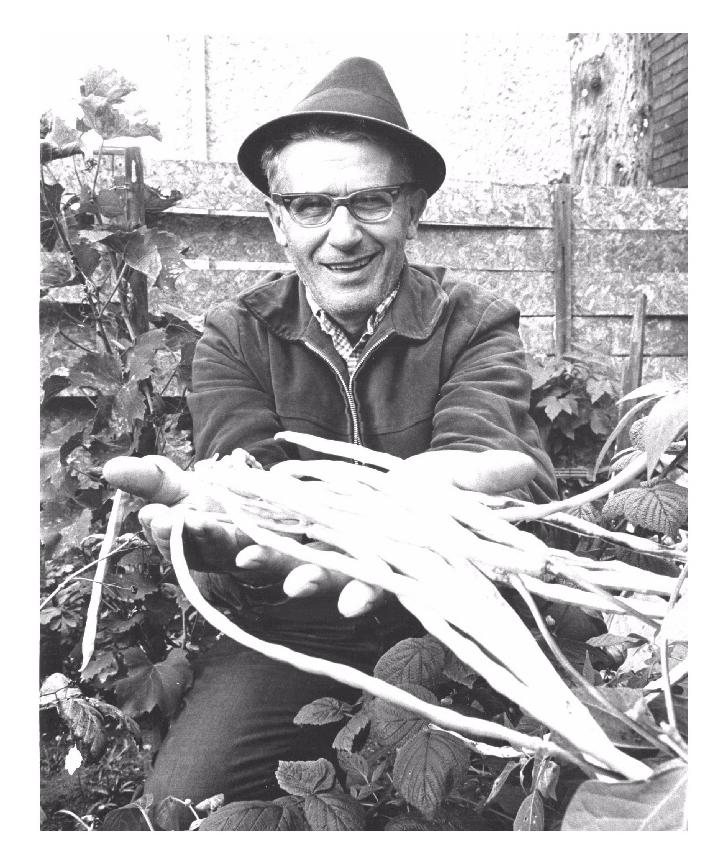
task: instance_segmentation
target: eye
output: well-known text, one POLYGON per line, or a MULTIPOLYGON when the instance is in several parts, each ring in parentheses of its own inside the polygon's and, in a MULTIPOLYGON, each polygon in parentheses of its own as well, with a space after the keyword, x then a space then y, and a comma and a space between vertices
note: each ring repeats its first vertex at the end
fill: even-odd
POLYGON ((329 209, 329 201, 324 196, 318 195, 305 195, 293 199, 291 203, 291 208, 294 213, 306 217, 311 217, 320 216, 326 213, 329 209))
POLYGON ((356 210, 363 214, 372 215, 385 213, 389 210, 391 202, 391 197, 388 192, 378 191, 367 191, 354 196, 354 206, 356 210))

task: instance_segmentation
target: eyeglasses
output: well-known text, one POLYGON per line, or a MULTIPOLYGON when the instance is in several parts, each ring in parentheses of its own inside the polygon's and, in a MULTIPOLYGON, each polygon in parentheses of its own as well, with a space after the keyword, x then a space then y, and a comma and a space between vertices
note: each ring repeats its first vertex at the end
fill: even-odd
POLYGON ((273 202, 283 205, 295 222, 304 227, 315 227, 327 224, 331 219, 339 206, 344 206, 361 223, 379 223, 389 218, 392 213, 395 202, 403 188, 412 183, 403 183, 399 185, 363 189, 344 196, 336 197, 325 193, 271 194, 273 202))

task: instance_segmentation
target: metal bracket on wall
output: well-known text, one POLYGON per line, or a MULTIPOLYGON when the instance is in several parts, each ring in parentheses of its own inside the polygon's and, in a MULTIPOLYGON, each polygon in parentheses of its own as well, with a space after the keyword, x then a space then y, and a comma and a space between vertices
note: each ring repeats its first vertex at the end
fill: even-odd
POLYGON ((555 287, 555 353, 559 357, 570 349, 572 337, 573 284, 572 279, 572 186, 567 182, 559 182, 554 185, 552 202, 553 212, 553 224, 555 287))

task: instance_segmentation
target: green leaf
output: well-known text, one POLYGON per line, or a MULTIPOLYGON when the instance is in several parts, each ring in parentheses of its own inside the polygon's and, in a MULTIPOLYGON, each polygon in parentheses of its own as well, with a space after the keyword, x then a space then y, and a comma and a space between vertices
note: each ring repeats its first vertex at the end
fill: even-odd
POLYGON ((102 831, 149 831, 149 825, 144 815, 136 803, 111 810, 104 818, 102 826, 102 831))
POLYGON ((104 394, 114 394, 123 383, 122 376, 122 366, 118 356, 104 353, 95 353, 91 354, 84 354, 69 370, 69 381, 72 386, 88 388, 104 394))
POLYGON ((587 379, 585 387, 592 403, 596 402, 606 394, 613 396, 614 393, 612 385, 608 378, 603 378, 591 377, 587 379))
POLYGON ((279 761, 278 767, 276 771, 276 778, 281 788, 291 795, 306 796, 331 789, 334 784, 336 776, 331 762, 323 757, 313 761, 279 761))
POLYGON ((58 234, 52 218, 51 213, 57 217, 60 212, 60 204, 64 190, 63 186, 57 183, 50 185, 43 182, 41 186, 40 199, 40 239, 42 248, 47 251, 52 251, 58 238, 58 234))
POLYGON ((493 783, 489 794, 485 801, 485 805, 486 805, 492 802, 506 783, 510 775, 520 764, 520 760, 509 760, 495 779, 493 783))
POLYGON ((677 439, 688 424, 688 391, 684 389, 665 397, 655 404, 647 418, 643 433, 643 441, 647 456, 647 474, 650 479, 654 469, 672 442, 677 439))
POLYGON ((612 425, 611 419, 608 413, 598 408, 594 408, 591 412, 589 419, 589 424, 591 429, 595 434, 602 435, 606 435, 611 431, 612 425))
POLYGON ((311 795, 306 797, 304 805, 304 811, 311 830, 326 831, 359 831, 364 830, 365 815, 364 808, 358 801, 342 792, 335 791, 311 795))
POLYGON ((349 710, 349 706, 333 697, 322 697, 302 707, 294 718, 293 723, 299 725, 321 725, 342 721, 349 710))
POLYGON ((165 831, 184 831, 188 830, 193 821, 197 818, 189 806, 179 799, 172 796, 167 796, 154 808, 153 821, 156 828, 165 831))
POLYGON ((58 711, 74 738, 81 742, 87 762, 94 762, 99 759, 106 747, 107 740, 102 717, 93 705, 82 697, 71 697, 58 702, 58 711))
POLYGON ((626 490, 619 493, 623 507, 623 516, 633 524, 675 538, 688 516, 688 489, 668 480, 662 480, 651 486, 643 486, 626 490))
MULTIPOLYGON (((404 708, 384 698, 375 698, 369 708, 372 725, 371 734, 376 742, 384 746, 398 746, 407 740, 411 735, 420 731, 428 723, 429 719, 423 718, 404 708)), ((399 687, 426 702, 436 704, 438 699, 431 691, 423 686, 410 683, 401 683, 399 687)))
POLYGON ((469 763, 470 751, 459 739, 442 732, 424 730, 413 736, 398 750, 393 769, 393 782, 400 795, 410 804, 429 818, 435 814, 445 797, 463 778, 469 763))
POLYGON ((187 269, 187 264, 182 254, 188 249, 177 235, 163 230, 150 229, 149 234, 155 241, 162 267, 160 278, 156 284, 168 288, 172 288, 178 276, 187 269))
POLYGON ((586 642, 589 646, 598 647, 616 646, 621 645, 627 648, 637 648, 647 642, 645 638, 640 635, 632 634, 624 636, 609 633, 606 633, 589 638, 586 642))
POLYGON ((277 803, 258 800, 233 802, 220 808, 200 823, 197 830, 204 831, 284 831, 297 830, 294 824, 294 817, 288 808, 277 803))
POLYGON ((147 277, 149 286, 153 285, 161 272, 162 266, 161 258, 159 253, 155 233, 142 228, 133 232, 126 246, 124 259, 127 264, 147 277))
POLYGON ((87 537, 90 533, 92 514, 91 509, 83 509, 79 512, 77 507, 62 503, 46 502, 43 506, 40 518, 41 528, 41 540, 45 546, 53 545, 53 552, 56 556, 60 556, 67 551, 79 549, 83 539, 87 537))
POLYGON ((539 408, 544 408, 546 416, 552 423, 560 413, 564 410, 558 397, 554 395, 549 395, 540 400, 536 407, 539 408))
POLYGON ((81 679, 85 682, 95 679, 98 683, 102 684, 115 675, 118 671, 118 663, 113 652, 105 649, 96 649, 93 656, 88 664, 81 674, 81 679))
POLYGON ((348 722, 344 725, 336 735, 333 741, 332 746, 335 750, 351 752, 356 738, 367 726, 370 722, 369 716, 363 712, 359 712, 351 717, 348 722))
POLYGON ((545 812, 542 798, 536 789, 532 794, 526 796, 521 803, 512 826, 514 831, 538 831, 543 830, 544 826, 545 812))
POLYGON ((560 766, 556 761, 546 757, 542 757, 540 751, 536 752, 532 775, 532 783, 535 790, 540 794, 542 798, 547 798, 552 801, 556 801, 556 787, 560 773, 560 766))
POLYGON ((273 804, 281 806, 289 814, 291 830, 308 831, 310 827, 307 821, 304 810, 305 798, 296 796, 285 795, 273 800, 273 804))
POLYGON ((97 267, 100 261, 101 256, 97 249, 87 241, 82 240, 79 244, 72 245, 73 251, 80 269, 87 278, 90 278, 97 267))
POLYGON ((146 412, 146 400, 139 390, 137 381, 131 380, 121 387, 114 398, 111 421, 111 426, 120 434, 132 432, 136 421, 144 419, 146 412))
POLYGON ((443 669, 443 675, 447 678, 470 689, 474 687, 475 683, 481 679, 480 675, 458 657, 451 651, 447 651, 445 663, 443 669))
POLYGON ((41 270, 40 281, 41 288, 46 289, 60 288, 68 285, 74 281, 75 277, 75 273, 64 260, 53 260, 41 270))
POLYGON ((429 688, 434 687, 440 680, 446 656, 443 646, 430 634, 420 638, 408 638, 398 642, 379 659, 374 669, 374 676, 395 685, 411 683, 429 688))
POLYGON ((561 827, 561 831, 675 831, 687 829, 686 799, 687 795, 687 767, 678 765, 665 771, 656 773, 646 780, 611 784, 593 780, 584 782, 575 793, 566 810, 561 827))
POLYGON ((619 399, 617 404, 646 397, 653 397, 658 398, 674 391, 677 387, 677 383, 664 379, 657 379, 644 384, 632 391, 626 394, 619 399))
POLYGON ((166 348, 166 334, 164 330, 154 328, 138 337, 136 343, 128 349, 125 355, 125 360, 130 379, 139 381, 148 378, 154 369, 156 353, 161 349, 166 348))
POLYGON ((193 672, 182 650, 173 648, 165 660, 154 664, 140 648, 132 648, 124 652, 124 660, 127 670, 127 675, 115 683, 116 698, 121 709, 133 717, 150 712, 157 706, 168 719, 174 715, 185 692, 193 684, 193 672))
MULTIPOLYGON (((618 717, 609 713, 598 701, 591 699, 584 691, 573 691, 579 696, 597 722, 616 745, 623 748, 639 748, 650 747, 649 743, 618 717)), ((624 687, 597 686, 597 690, 620 712, 628 712, 633 709, 637 712, 635 720, 658 733, 658 728, 647 706, 643 701, 643 690, 624 687)))

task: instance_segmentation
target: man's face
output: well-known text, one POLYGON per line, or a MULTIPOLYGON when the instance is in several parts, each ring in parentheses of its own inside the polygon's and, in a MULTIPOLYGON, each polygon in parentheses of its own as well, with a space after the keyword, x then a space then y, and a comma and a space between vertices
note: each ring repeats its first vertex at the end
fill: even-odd
MULTIPOLYGON (((389 218, 383 222, 368 224, 356 220, 347 207, 340 206, 326 225, 307 228, 294 222, 283 206, 268 202, 267 206, 277 242, 285 248, 290 261, 318 304, 351 334, 361 331, 367 318, 394 287, 403 264, 405 242, 416 235, 418 223, 426 202, 425 191, 406 188, 399 195, 389 218)), ((345 141, 329 138, 314 138, 291 143, 281 151, 271 192, 286 194, 318 192, 341 196, 363 189, 402 184, 407 178, 392 153, 385 148, 367 140, 345 141)))

